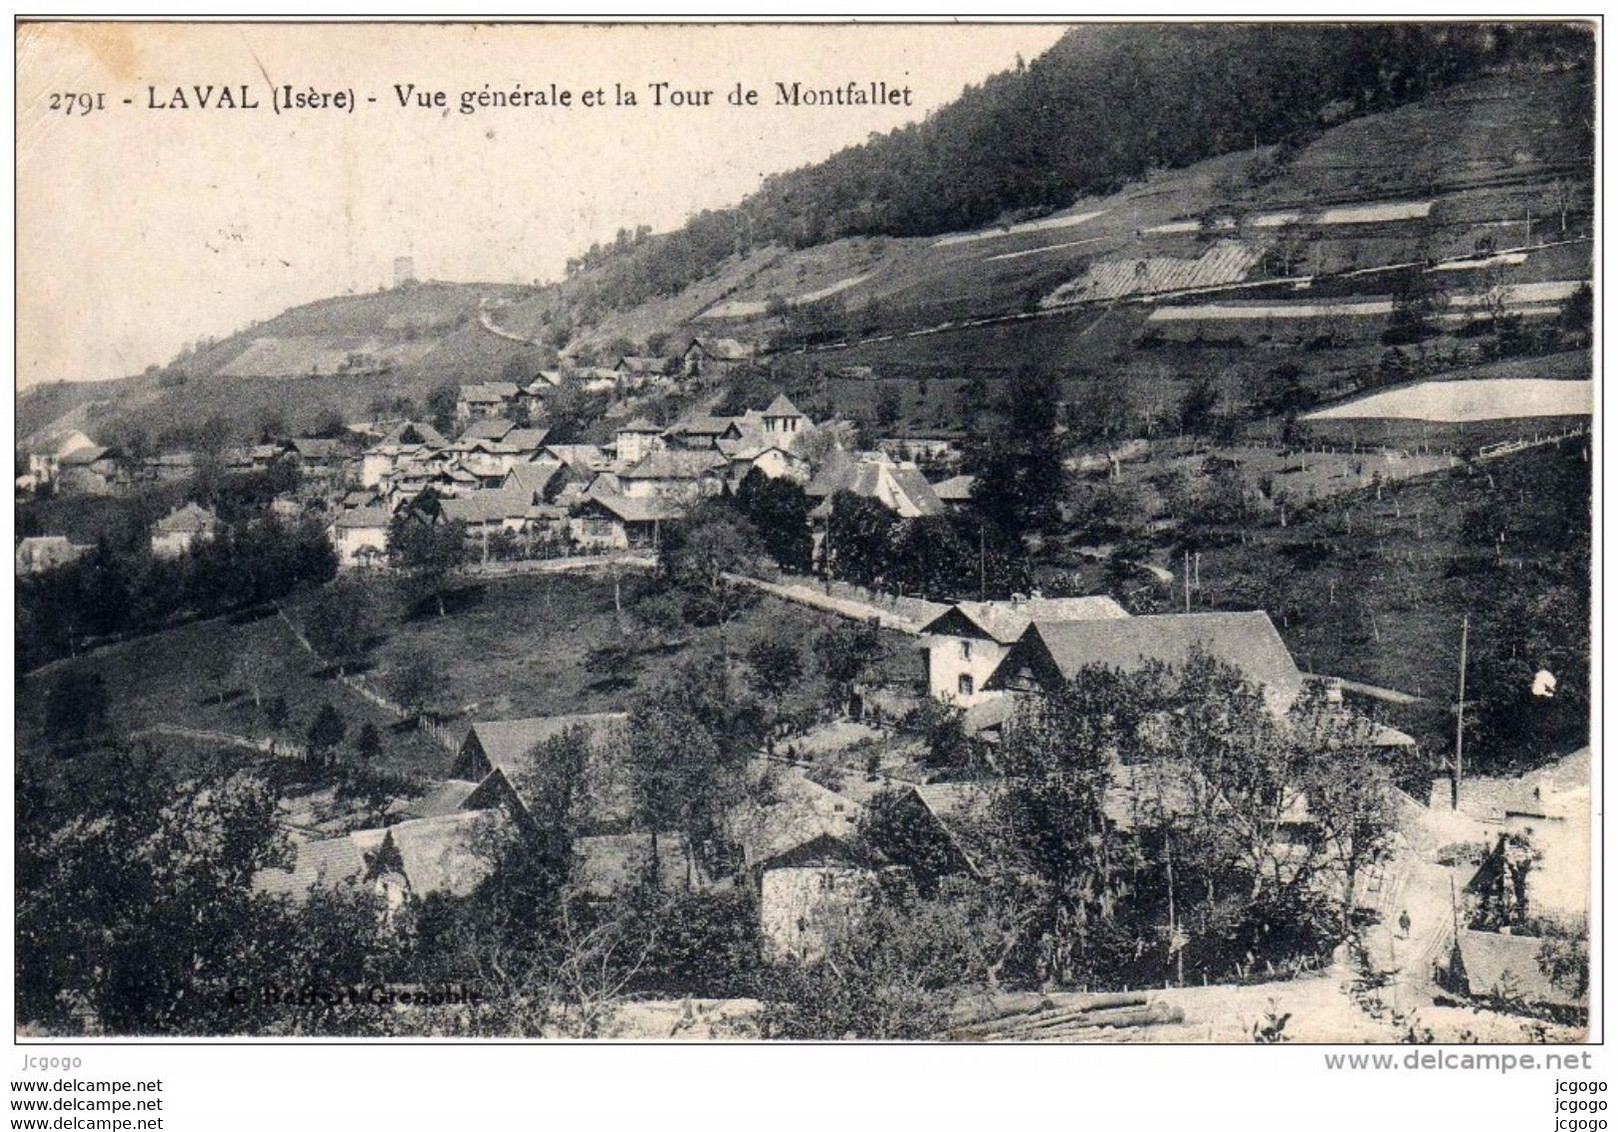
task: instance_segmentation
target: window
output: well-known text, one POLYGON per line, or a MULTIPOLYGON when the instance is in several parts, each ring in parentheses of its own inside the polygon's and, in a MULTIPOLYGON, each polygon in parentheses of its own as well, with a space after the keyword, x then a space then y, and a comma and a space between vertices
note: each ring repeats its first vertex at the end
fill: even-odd
POLYGON ((974 694, 974 681, 972 675, 963 673, 958 677, 958 693, 962 696, 970 696, 974 694))
POLYGON ((961 659, 969 662, 972 658, 972 641, 963 639, 960 643, 961 659))

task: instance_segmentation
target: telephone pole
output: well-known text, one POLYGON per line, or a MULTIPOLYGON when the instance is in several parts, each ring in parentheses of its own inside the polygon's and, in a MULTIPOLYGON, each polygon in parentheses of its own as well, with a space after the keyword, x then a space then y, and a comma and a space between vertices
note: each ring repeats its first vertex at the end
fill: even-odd
POLYGON ((1458 693, 1456 708, 1456 733, 1452 788, 1452 809, 1458 810, 1463 772, 1463 734, 1469 614, 1464 614, 1463 621, 1458 693))

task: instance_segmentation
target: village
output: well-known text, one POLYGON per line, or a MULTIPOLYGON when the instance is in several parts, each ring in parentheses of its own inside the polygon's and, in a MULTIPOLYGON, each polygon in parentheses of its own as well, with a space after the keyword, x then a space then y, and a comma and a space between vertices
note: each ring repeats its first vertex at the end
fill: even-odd
MULTIPOLYGON (((1401 730, 1372 720, 1379 690, 1302 672, 1266 612, 1189 611, 1182 611, 1133 613, 1111 595, 984 598, 986 552, 953 580, 957 600, 938 600, 938 583, 887 593, 836 540, 869 502, 894 522, 963 520, 974 501, 957 436, 878 437, 870 450, 847 449, 861 433, 855 422, 810 419, 783 394, 731 417, 692 411, 663 426, 633 413, 639 397, 716 388, 753 354, 738 342, 696 340, 679 358, 625 357, 614 367, 460 386, 450 439, 428 421, 379 422, 330 439, 285 438, 213 455, 221 474, 282 484, 249 522, 301 524, 324 535, 340 585, 436 571, 439 581, 538 570, 615 576, 714 571, 693 583, 712 602, 772 599, 830 615, 848 628, 847 648, 877 651, 876 632, 904 641, 916 676, 906 681, 845 658, 835 710, 775 718, 755 750, 725 753, 733 778, 702 822, 645 828, 645 816, 680 811, 636 801, 633 754, 644 708, 464 722, 460 712, 424 710, 441 696, 358 673, 336 678, 443 749, 438 771, 361 802, 334 785, 283 795, 275 805, 291 858, 252 876, 253 892, 298 903, 323 890, 375 892, 386 925, 429 898, 467 899, 508 863, 488 850, 493 838, 555 848, 557 759, 583 773, 565 852, 575 896, 604 903, 645 883, 679 892, 749 888, 761 961, 804 965, 822 959, 893 882, 990 886, 1004 847, 992 843, 1007 816, 995 801, 1009 733, 1034 725, 1039 705, 1095 673, 1180 674, 1211 665, 1254 693, 1272 743, 1288 728, 1325 726, 1370 757, 1384 791, 1356 831, 1348 867, 1328 860, 1332 820, 1311 812, 1309 772, 1286 771, 1250 801, 1268 809, 1265 855, 1327 890, 1348 883, 1348 916, 1364 926, 1352 949, 1276 956, 1206 955, 1195 981, 1275 989, 1328 984, 1349 1010, 1317 1011, 1306 1025, 1415 1032, 1453 1014, 1479 1034, 1482 1003, 1563 1024, 1576 1019, 1579 991, 1546 973, 1543 940, 1512 924, 1577 924, 1588 912, 1588 748, 1520 778, 1472 777, 1401 730), (776 556, 701 545, 688 528, 774 484, 791 485, 785 531, 759 531, 776 556), (612 398, 619 415, 607 443, 547 443, 546 400, 567 382, 612 398)), ((993 994, 940 1020, 956 1037, 1110 1035, 1224 1041, 1264 1029, 1250 992, 1247 1015, 1187 993, 1180 954, 1179 975, 1116 1000, 993 994)), ((199 458, 188 452, 150 456, 137 463, 70 433, 29 457, 19 491, 109 498, 164 481, 197 482, 199 458)), ((1194 826, 1209 772, 1175 765, 1167 796, 1161 770, 1114 750, 1099 771, 1099 815, 1111 837, 1132 839, 1143 807, 1160 823, 1194 826)), ((192 499, 151 524, 150 556, 171 562, 203 554, 227 529, 216 511, 192 499)), ((777 701, 804 672, 795 648, 767 638, 744 655, 748 682, 777 701)), ((344 759, 315 722, 306 743, 195 732, 298 761, 344 759)), ((38 535, 18 543, 19 574, 46 574, 95 550, 38 535)), ((1154 457, 1139 441, 1104 459, 1071 459, 1072 472, 1116 480, 1125 465, 1154 457)), ((687 1002, 685 1032, 708 1035, 743 1002, 687 1002)), ((337 630, 306 622, 298 637, 309 651, 340 661, 349 648, 337 630)), ((620 1006, 619 1027, 659 1026, 660 1008, 644 1001, 620 1006)), ((1415 476, 1450 472, 1461 460, 1395 454, 1415 476)), ((1352 474, 1335 492, 1378 491, 1394 478, 1352 474)), ((659 787, 694 788, 664 768, 659 787)), ((594 661, 633 666, 632 651, 594 661)), ((1385 449, 1349 456, 1384 463, 1385 449)))
MULTIPOLYGON (((1200 139, 1167 165, 1155 150, 1032 196, 940 207, 902 176, 857 208, 835 190, 866 175, 857 161, 768 179, 744 209, 696 213, 672 233, 637 225, 569 260, 559 283, 443 283, 394 254, 391 281, 304 303, 118 381, 44 383, 25 395, 15 455, 19 1034, 1158 1043, 1577 1042, 1589 1036, 1593 815, 1591 607, 1595 235, 1580 39, 1462 41, 1453 77, 1369 92, 1356 71, 1300 125, 1229 146, 1200 139), (390 988, 385 1009, 331 1009, 331 988, 390 988)), ((963 95, 972 139, 993 138, 1033 87, 1020 58, 991 91, 963 95)), ((1090 81, 1080 35, 1050 65, 1078 91, 1090 81)), ((1300 30, 1297 50, 1337 57, 1300 30)))

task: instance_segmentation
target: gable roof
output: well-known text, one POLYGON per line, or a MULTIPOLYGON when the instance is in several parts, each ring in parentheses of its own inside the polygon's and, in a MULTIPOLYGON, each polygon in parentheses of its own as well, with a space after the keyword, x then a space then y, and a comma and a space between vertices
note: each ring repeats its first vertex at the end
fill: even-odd
POLYGON ((378 506, 345 509, 335 517, 333 525, 341 529, 369 529, 390 527, 392 516, 386 507, 378 506))
POLYGON ((969 474, 961 474, 933 484, 934 493, 944 502, 965 502, 970 501, 973 487, 975 486, 977 477, 969 474))
POLYGON ((194 502, 188 502, 155 523, 156 529, 162 533, 180 533, 185 532, 200 533, 217 527, 218 519, 214 512, 200 506, 194 502))
POLYGON ((946 508, 920 470, 910 465, 895 464, 885 458, 861 459, 833 455, 805 489, 807 495, 828 498, 841 490, 878 501, 900 514, 933 515, 942 513, 946 508))
POLYGON ((514 422, 500 417, 486 417, 470 422, 457 439, 461 441, 482 440, 499 441, 515 428, 514 422))
POLYGON ((1058 622, 1121 619, 1129 616, 1128 612, 1107 594, 1049 599, 1039 597, 1018 601, 959 602, 920 629, 922 635, 959 636, 983 635, 999 643, 1009 645, 1015 643, 1035 620, 1058 622))
POLYGON ((591 493, 579 506, 581 510, 592 506, 599 507, 623 522, 645 522, 678 520, 686 515, 686 509, 682 501, 661 497, 632 497, 606 492, 597 492, 592 489, 591 493))
POLYGON ((57 458, 59 465, 64 467, 83 466, 88 466, 98 462, 112 453, 111 447, 93 445, 77 447, 57 458))
POLYGON ((616 433, 640 433, 659 434, 664 430, 659 426, 651 423, 644 417, 636 417, 631 422, 617 426, 616 433))
POLYGON ((693 348, 697 349, 715 359, 737 361, 750 359, 754 353, 753 347, 731 338, 696 337, 684 353, 689 354, 693 348))
POLYGON ((776 796, 769 805, 750 798, 731 809, 727 823, 731 835, 741 847, 745 864, 751 868, 826 836, 841 840, 853 836, 863 807, 859 802, 810 781, 799 771, 757 759, 749 765, 748 774, 755 782, 774 769, 773 784, 776 796))
POLYGON ((563 473, 565 465, 555 460, 540 460, 513 465, 507 473, 503 485, 503 490, 523 492, 533 500, 543 496, 557 476, 563 473))
POLYGON ((549 428, 519 428, 511 429, 504 437, 503 442, 508 448, 521 452, 537 452, 543 445, 549 434, 549 428))
POLYGON ((1544 940, 1538 937, 1510 935, 1462 929, 1457 935, 1457 942, 1469 992, 1477 996, 1489 996, 1498 992, 1533 1005, 1583 1006, 1586 1000, 1575 998, 1553 982, 1539 969, 1538 956, 1544 940))
POLYGON ((469 403, 491 403, 507 401, 514 398, 518 392, 517 384, 510 382, 487 382, 462 385, 460 389, 460 399, 469 403))
POLYGON ((285 895, 300 900, 307 897, 311 888, 318 886, 335 886, 347 880, 360 878, 365 869, 365 860, 358 846, 347 835, 323 840, 294 842, 295 858, 291 869, 263 869, 252 877, 252 887, 257 892, 273 896, 285 895))
POLYGON ((483 524, 526 518, 532 503, 529 493, 520 489, 502 487, 469 492, 463 495, 440 500, 440 511, 444 521, 483 524))
POLYGON ((419 443, 432 447, 443 447, 448 441, 432 424, 421 422, 403 421, 391 429, 382 439, 382 443, 395 445, 419 443), (417 440, 406 440, 410 436, 415 436, 417 440))
POLYGON ((1069 679, 1083 666, 1096 664, 1131 672, 1151 660, 1181 668, 1196 645, 1237 668, 1248 679, 1261 686, 1272 709, 1285 712, 1302 690, 1301 674, 1266 613, 1256 612, 1171 614, 1084 621, 1035 621, 985 686, 999 687, 1022 666, 1048 657, 1063 679, 1069 679))
POLYGON ((660 448, 647 453, 641 460, 620 475, 625 479, 673 479, 696 480, 708 473, 724 467, 726 463, 724 456, 716 450, 677 450, 660 448))
POLYGON ((372 857, 390 837, 403 862, 405 876, 415 896, 438 893, 459 897, 469 895, 493 870, 493 861, 481 850, 480 841, 506 821, 504 811, 496 809, 458 812, 409 820, 381 829, 361 830, 348 836, 362 856, 372 857))
POLYGON ((507 778, 515 782, 514 774, 527 771, 531 766, 530 753, 541 744, 563 734, 572 728, 581 726, 590 731, 593 743, 603 744, 629 719, 626 712, 603 712, 475 722, 468 731, 468 738, 475 736, 479 747, 491 766, 504 772, 507 778))
POLYGON ((628 372, 640 374, 665 375, 671 373, 676 366, 676 359, 653 356, 633 356, 627 355, 620 358, 617 367, 628 372))

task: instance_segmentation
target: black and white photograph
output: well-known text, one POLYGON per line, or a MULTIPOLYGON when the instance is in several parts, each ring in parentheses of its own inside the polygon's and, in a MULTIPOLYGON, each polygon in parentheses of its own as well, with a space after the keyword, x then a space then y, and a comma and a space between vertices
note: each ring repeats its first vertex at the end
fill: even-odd
POLYGON ((15 22, 14 1038, 25 1058, 142 1039, 445 1042, 1564 1046, 1599 1039, 1600 798, 1597 587, 1600 18, 1548 20, 620 23, 15 22))

